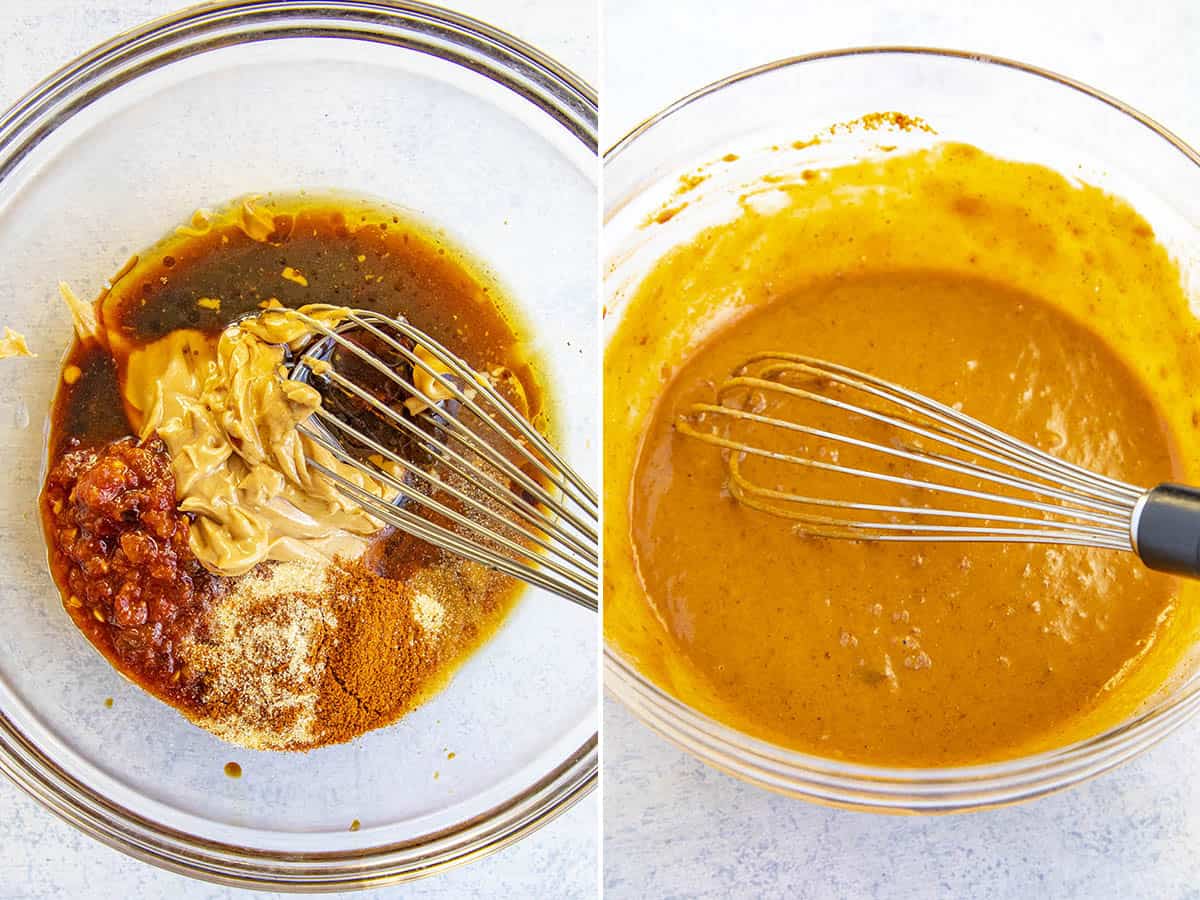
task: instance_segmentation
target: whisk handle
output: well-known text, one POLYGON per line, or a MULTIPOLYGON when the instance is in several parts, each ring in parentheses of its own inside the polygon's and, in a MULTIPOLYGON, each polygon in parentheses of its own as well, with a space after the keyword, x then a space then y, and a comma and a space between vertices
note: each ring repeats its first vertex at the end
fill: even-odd
POLYGON ((1135 509, 1131 531, 1135 549, 1142 560, 1149 568, 1183 575, 1200 576, 1200 490, 1182 485, 1166 483, 1149 490, 1141 499, 1135 509))

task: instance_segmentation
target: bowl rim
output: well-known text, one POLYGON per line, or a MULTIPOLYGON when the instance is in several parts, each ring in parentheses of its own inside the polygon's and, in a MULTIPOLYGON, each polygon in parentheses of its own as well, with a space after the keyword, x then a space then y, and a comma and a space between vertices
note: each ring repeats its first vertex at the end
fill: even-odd
POLYGON ((614 161, 637 139, 686 107, 717 91, 754 77, 797 65, 848 58, 891 55, 936 58, 979 63, 1009 69, 1043 78, 1099 101, 1130 117, 1166 140, 1196 164, 1200 166, 1200 153, 1156 120, 1113 96, 1076 79, 1039 66, 992 54, 920 45, 865 45, 821 51, 782 58, 737 72, 712 82, 684 96, 635 125, 603 154, 604 166, 614 161))
MULTIPOLYGON (((424 3, 401 0, 297 0, 227 0, 190 6, 128 29, 76 57, 34 86, 0 115, 0 183, 4 182, 39 144, 75 114, 128 83, 184 59, 223 47, 287 38, 319 37, 366 41, 437 57, 498 83, 549 116, 594 155, 597 150, 598 105, 595 90, 573 72, 524 41, 477 19, 424 3)), ((216 883, 249 888, 315 892, 375 887, 432 875, 495 852, 540 828, 593 791, 598 780, 598 731, 524 792, 455 826, 404 841, 342 852, 300 853, 267 852, 189 835, 132 812, 62 770, 0 710, 0 773, 63 820, 114 849, 167 870, 216 883)))
MULTIPOLYGON (((713 767, 777 792, 839 807, 889 812, 943 813, 1008 805, 1052 793, 1096 776, 1143 752, 1200 711, 1200 671, 1183 681, 1167 698, 1098 734, 1062 747, 995 763, 929 768, 892 767, 845 762, 792 750, 752 737, 688 706, 645 676, 604 636, 603 667, 606 690, 659 735, 713 767)), ((994 55, 951 49, 902 44, 842 48, 783 58, 734 73, 691 92, 635 126, 603 155, 605 171, 641 138, 684 109, 728 87, 787 68, 823 62, 878 56, 940 60, 995 66, 1049 81, 1106 105, 1147 128, 1200 168, 1200 152, 1149 116, 1113 96, 1067 76, 1037 66, 994 55)), ((603 223, 606 227, 625 204, 624 196, 614 203, 606 195, 603 223)))

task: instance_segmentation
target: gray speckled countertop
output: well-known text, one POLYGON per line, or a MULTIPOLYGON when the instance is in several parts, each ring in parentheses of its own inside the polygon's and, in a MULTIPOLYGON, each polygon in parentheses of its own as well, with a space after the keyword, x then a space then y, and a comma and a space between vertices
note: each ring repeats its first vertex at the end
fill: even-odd
MULTIPOLYGON (((606 705, 604 731, 605 895, 616 900, 635 897, 1106 898, 1200 898, 1200 722, 1190 723, 1147 754, 1108 775, 1059 795, 1015 808, 943 818, 895 818, 827 809, 766 793, 707 767, 659 739, 610 698, 606 705)), ((1019 0, 953 3, 930 0, 805 4, 779 0, 745 0, 700 12, 697 3, 606 0, 602 145, 608 147, 637 123, 685 93, 725 75, 772 59, 825 49, 871 44, 908 44, 951 47, 1008 56, 1072 75, 1133 104, 1194 144, 1200 141, 1200 60, 1200 5, 1191 0, 1159 0, 1149 3, 1019 0)))
MULTIPOLYGON (((4 779, 0 777, 0 900, 78 898, 97 900, 170 897, 174 900, 209 900, 281 896, 231 889, 191 880, 135 861, 90 839, 52 815, 4 779)), ((535 896, 573 898, 596 896, 599 800, 595 793, 533 835, 499 853, 442 876, 356 896, 417 898, 430 897, 482 898, 535 896)), ((32 85, 82 51, 122 30, 182 6, 181 0, 5 0, 0 3, 0 109, 5 108, 32 85)), ((460 0, 453 7, 511 32, 553 56, 594 84, 597 76, 595 0, 460 0)))
POLYGON ((1140 758, 1107 775, 1063 793, 1013 808, 944 817, 893 817, 829 809, 769 793, 715 771, 652 734, 613 699, 605 707, 604 865, 606 898, 761 897, 798 898, 1200 898, 1200 723, 1192 723, 1140 758))

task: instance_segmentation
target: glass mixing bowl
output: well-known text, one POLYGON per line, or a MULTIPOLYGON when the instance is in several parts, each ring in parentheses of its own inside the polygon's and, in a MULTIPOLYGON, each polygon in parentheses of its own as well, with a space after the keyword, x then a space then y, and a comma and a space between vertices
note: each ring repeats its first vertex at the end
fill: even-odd
MULTIPOLYGON (((1040 163, 1125 197, 1146 217, 1180 266, 1195 311, 1200 290, 1200 154, 1149 118, 1108 96, 1062 76, 1006 60, 951 51, 916 48, 862 48, 783 60, 724 79, 683 99, 634 130, 606 154, 604 169, 605 338, 609 340, 640 280, 662 255, 706 226, 736 216, 738 189, 777 169, 819 168, 857 159, 893 146, 918 148, 940 140, 966 141, 999 156, 1040 163), (938 133, 829 128, 834 124, 879 111, 896 111, 924 118, 938 133), (695 176, 699 166, 706 180, 680 198, 681 175, 695 176), (820 133, 823 141, 806 147, 804 139, 820 133)), ((901 769, 848 764, 788 750, 750 737, 692 709, 642 675, 618 647, 607 640, 603 657, 606 688, 659 734, 717 768, 779 792, 841 806, 889 812, 942 812, 1007 804, 1055 791, 1100 773, 1140 753, 1200 709, 1200 653, 1191 651, 1168 683, 1125 723, 1085 741, 1044 753, 982 766, 930 769, 901 769)))
POLYGON ((595 787, 597 770, 596 617, 544 593, 529 590, 496 637, 468 660, 445 690, 397 724, 345 745, 299 754, 256 753, 224 744, 118 676, 71 624, 48 573, 35 501, 42 477, 47 412, 72 323, 55 289, 59 278, 91 296, 126 258, 186 220, 194 209, 248 193, 330 189, 375 196, 433 222, 490 268, 537 329, 532 340, 553 385, 571 385, 571 402, 557 409, 561 448, 588 480, 599 481, 595 329, 596 101, 591 89, 539 52, 479 22, 419 4, 265 2, 206 5, 158 20, 92 50, 36 87, 0 119, 0 321, 26 334, 38 359, 7 361, 0 391, 0 451, 10 475, 0 506, 0 618, 0 770, 53 811, 93 836, 131 855, 187 874, 238 885, 315 889, 365 886, 438 871, 504 846, 546 822, 595 787), (239 762, 244 776, 234 781, 222 772, 227 761, 239 762))

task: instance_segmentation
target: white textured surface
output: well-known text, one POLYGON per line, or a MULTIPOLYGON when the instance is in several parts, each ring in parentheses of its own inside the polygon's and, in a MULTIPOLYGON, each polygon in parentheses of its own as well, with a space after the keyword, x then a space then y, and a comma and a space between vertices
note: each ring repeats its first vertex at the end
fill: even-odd
POLYGON ((747 0, 724 4, 700 4, 682 0, 604 0, 604 67, 601 147, 606 149, 631 129, 673 101, 713 81, 775 59, 832 49, 873 45, 905 45, 943 47, 1008 57, 1066 74, 1116 96, 1162 122, 1192 144, 1200 143, 1200 107, 1195 101, 1200 75, 1194 49, 1200 32, 1200 5, 1191 0, 1155 0, 1139 3, 1122 0, 975 0, 957 3, 940 0, 837 0, 833 2, 797 2, 793 0, 747 0))
MULTIPOLYGON (((831 810, 769 794, 718 773, 665 743, 609 699, 604 728, 605 893, 607 897, 971 897, 1200 898, 1200 722, 1192 722, 1145 756, 1093 782, 1029 805, 965 816, 931 819, 893 818, 831 810)), ((1193 51, 1200 39, 1200 6, 1192 0, 1162 0, 1152 3, 1023 0, 953 3, 931 0, 805 4, 782 0, 746 0, 731 4, 660 3, 654 6, 633 0, 606 0, 602 146, 609 146, 643 119, 703 84, 772 59, 820 50, 870 44, 943 46, 1008 56, 1068 74, 1133 104, 1194 144, 1200 141, 1200 67, 1193 51)))
POLYGON ((1200 724, 1192 723, 1140 758, 1107 775, 1063 793, 1012 808, 945 817, 893 817, 828 809, 763 791, 710 768, 655 736, 613 699, 605 706, 604 801, 604 882, 606 898, 829 898, 1057 898, 1182 900, 1200 895, 1200 724))
MULTIPOLYGON (((6 781, 0 778, 0 898, 86 898, 172 897, 181 900, 268 896, 205 884, 167 873, 128 858, 91 840, 63 823, 6 781)), ((380 897, 481 897, 510 896, 593 897, 596 884, 598 799, 593 795, 535 834, 502 852, 443 876, 371 894, 380 897)), ((82 51, 124 29, 176 8, 179 3, 156 0, 105 0, 83 4, 69 0, 9 0, 0 4, 0 109, 8 105, 34 83, 82 51)), ((597 74, 595 0, 550 3, 543 0, 464 0, 455 7, 513 33, 555 57, 593 83, 597 74)))

